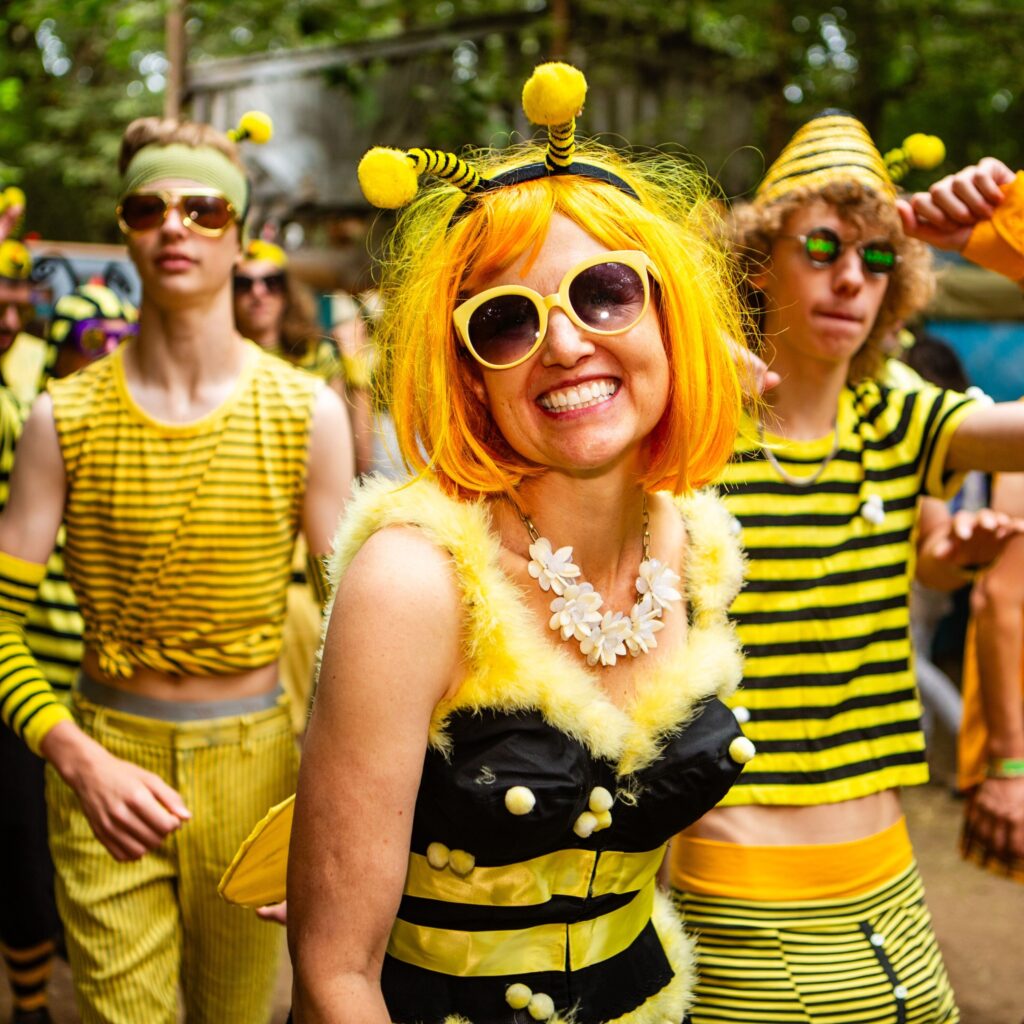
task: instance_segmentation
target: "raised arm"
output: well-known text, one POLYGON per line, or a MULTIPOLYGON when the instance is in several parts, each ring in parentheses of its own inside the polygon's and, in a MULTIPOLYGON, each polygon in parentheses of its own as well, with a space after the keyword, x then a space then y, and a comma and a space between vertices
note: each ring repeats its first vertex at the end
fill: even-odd
POLYGON ((45 564, 53 548, 62 519, 67 482, 49 395, 38 398, 18 444, 7 505, 0 519, 0 559, 3 605, 0 609, 0 696, 5 720, 24 738, 31 748, 51 762, 78 797, 95 835, 116 860, 132 860, 157 846, 190 815, 179 794, 155 774, 113 756, 76 726, 69 711, 59 702, 24 643, 23 618, 45 571, 45 564))
MULTIPOLYGON (((978 581, 972 594, 972 606, 976 622, 977 652, 982 713, 988 736, 988 758, 1024 760, 1024 693, 1021 686, 1024 669, 1024 536, 1010 542, 1003 556, 978 581)), ((998 857, 1024 858, 1024 777, 985 779, 970 808, 968 823, 975 833, 998 857)), ((1009 515, 1024 516, 1024 475, 1007 475, 997 480, 992 506, 1009 515)))
POLYGON ((288 885, 288 930, 294 973, 293 1013, 296 1024, 387 1024, 390 1019, 380 991, 380 971, 407 872, 413 815, 433 709, 460 678, 461 603, 444 554, 412 529, 392 528, 377 533, 365 544, 339 583, 328 631, 316 699, 304 747, 289 858, 288 885))

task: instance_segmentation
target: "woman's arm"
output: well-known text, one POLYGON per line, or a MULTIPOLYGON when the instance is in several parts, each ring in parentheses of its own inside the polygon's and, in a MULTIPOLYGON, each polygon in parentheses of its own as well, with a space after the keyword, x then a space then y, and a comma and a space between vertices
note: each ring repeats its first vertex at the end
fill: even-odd
MULTIPOLYGON (((1016 537, 991 570, 979 578, 972 595, 972 606, 976 623, 977 651, 982 712, 988 734, 988 754, 990 758, 1024 758, 1024 703, 1021 674, 1024 669, 1024 538, 1016 537)), ((970 825, 979 838, 998 856, 1024 858, 1024 778, 990 778, 983 782, 971 807, 970 825)), ((1024 516, 1024 475, 1011 475, 998 478, 992 506, 1010 515, 1024 516)))
POLYGON ((307 475, 302 514, 302 529, 311 555, 315 557, 324 555, 330 552, 341 511, 350 494, 354 470, 353 463, 351 431, 348 416, 341 400, 331 388, 323 387, 318 394, 314 410, 309 447, 307 475))
POLYGON ((461 616, 459 595, 445 554, 413 530, 392 527, 370 537, 340 581, 327 634, 314 708, 304 745, 288 870, 288 932, 294 972, 293 1009, 295 1024, 386 1024, 390 1020, 380 989, 380 970, 407 873, 412 823, 432 712, 445 693, 457 686, 461 671, 461 616))

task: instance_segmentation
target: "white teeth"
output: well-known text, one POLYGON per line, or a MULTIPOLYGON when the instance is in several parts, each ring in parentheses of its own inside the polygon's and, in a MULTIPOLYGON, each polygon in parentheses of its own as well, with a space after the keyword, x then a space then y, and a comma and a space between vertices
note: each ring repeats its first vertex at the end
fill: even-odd
POLYGON ((589 382, 577 388, 569 388, 565 390, 549 392, 538 399, 539 404, 548 411, 563 410, 574 410, 589 407, 603 401, 617 392, 619 385, 614 380, 606 379, 589 382))

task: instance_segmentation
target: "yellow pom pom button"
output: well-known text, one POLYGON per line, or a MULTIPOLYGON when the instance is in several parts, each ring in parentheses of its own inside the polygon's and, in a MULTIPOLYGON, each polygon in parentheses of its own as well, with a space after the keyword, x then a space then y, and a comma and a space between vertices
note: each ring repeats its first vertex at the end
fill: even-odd
POLYGON ((595 831, 600 831, 609 827, 612 822, 612 816, 610 811, 603 811, 595 815, 596 822, 595 831))
POLYGON ((745 736, 738 736, 729 744, 729 756, 735 762, 742 765, 747 763, 752 760, 756 753, 756 748, 752 741, 745 736))
POLYGON ((737 706, 732 709, 736 720, 741 725, 749 722, 751 717, 749 709, 743 706, 737 706))
POLYGON ((444 844, 437 842, 428 844, 426 856, 429 865, 436 870, 442 870, 449 865, 450 851, 444 844))
POLYGON ((473 870, 475 866, 475 856, 463 850, 454 849, 450 851, 448 862, 450 868, 457 875, 464 877, 470 874, 473 870))
POLYGON ((528 1013, 534 1020, 541 1021, 549 1020, 554 1015, 555 1009, 553 1000, 549 995, 542 993, 537 993, 530 999, 527 1009, 528 1013))
POLYGON ((515 983, 508 987, 505 994, 506 1001, 511 1008, 518 1010, 527 1008, 533 997, 533 993, 529 987, 521 983, 515 983))
POLYGON ((598 825, 598 818, 591 812, 585 810, 576 820, 573 827, 574 833, 581 838, 585 839, 590 837, 596 829, 598 825))
POLYGON ((532 790, 524 786, 513 786, 505 792, 505 806, 511 814, 521 816, 530 813, 536 805, 536 798, 532 790))
POLYGON ((580 70, 565 63, 553 62, 539 65, 524 86, 522 94, 523 111, 532 123, 542 125, 563 125, 574 119, 583 106, 587 89, 586 78, 580 70))
POLYGON ((599 786, 592 789, 589 798, 588 804, 589 810, 595 814, 599 814, 609 811, 613 805, 614 799, 610 791, 603 787, 599 786))

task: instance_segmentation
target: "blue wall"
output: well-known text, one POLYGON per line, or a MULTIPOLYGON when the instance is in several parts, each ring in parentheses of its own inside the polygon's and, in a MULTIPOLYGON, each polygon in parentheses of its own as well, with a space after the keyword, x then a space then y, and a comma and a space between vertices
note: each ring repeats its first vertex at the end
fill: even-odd
POLYGON ((1015 401, 1024 396, 1024 322, 997 322, 928 320, 927 329, 949 343, 961 358, 972 383, 980 387, 997 401, 1015 401))

